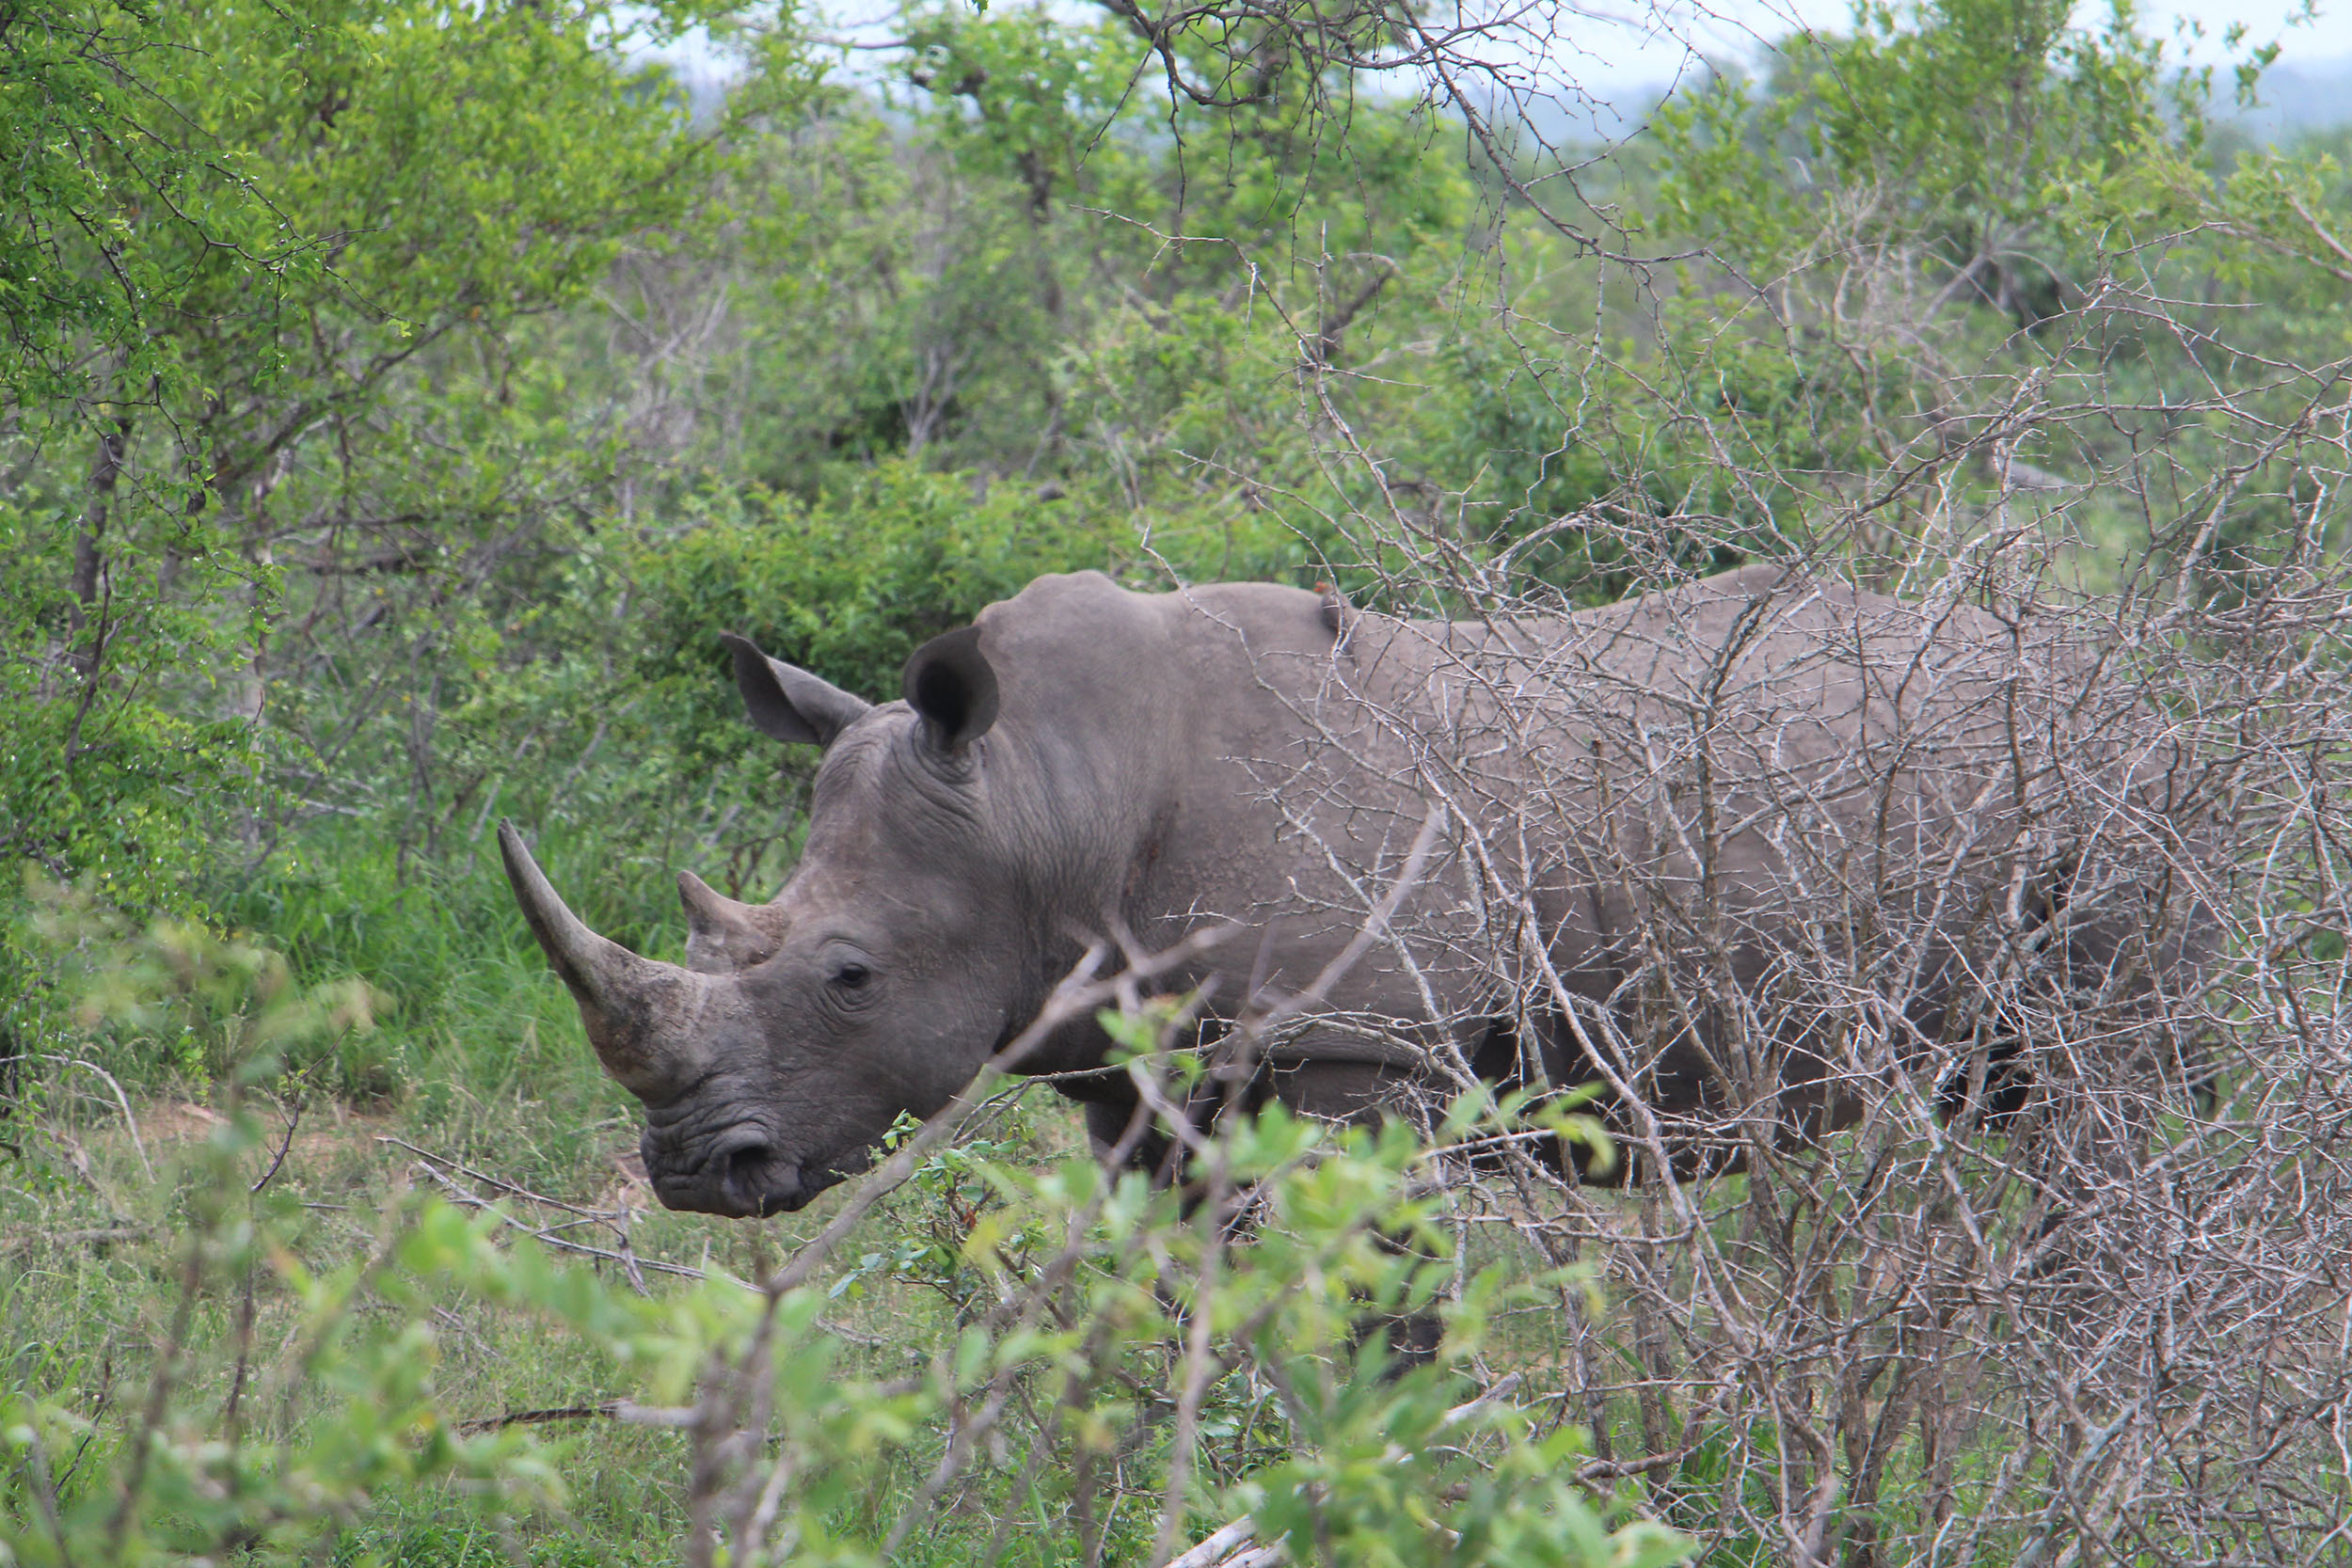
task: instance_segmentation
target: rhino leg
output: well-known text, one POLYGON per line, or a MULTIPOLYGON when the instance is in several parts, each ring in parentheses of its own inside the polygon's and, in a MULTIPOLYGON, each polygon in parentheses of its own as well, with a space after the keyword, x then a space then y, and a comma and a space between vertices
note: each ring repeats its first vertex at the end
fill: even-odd
POLYGON ((1112 1091, 1086 1101, 1085 1110, 1089 1139, 1098 1158, 1146 1173, 1157 1186, 1172 1186, 1181 1177, 1181 1144, 1168 1131, 1161 1127, 1145 1112, 1140 1099, 1121 1080, 1112 1091))
MULTIPOLYGON (((1331 1122, 1371 1128, 1391 1117, 1420 1118, 1425 1129, 1430 1087, 1422 1076, 1379 1064, 1311 1060, 1295 1067, 1276 1068, 1271 1074, 1275 1095, 1295 1113, 1331 1122)), ((1367 1311, 1355 1325, 1359 1342, 1385 1338, 1391 1376, 1436 1361, 1442 1338, 1442 1322, 1435 1313, 1367 1311)), ((1383 1247, 1401 1256, 1413 1250, 1410 1238, 1399 1230, 1382 1229, 1375 1237, 1383 1247)))
MULTIPOLYGON (((1373 1126, 1390 1116, 1409 1115, 1421 1090, 1416 1075, 1372 1064, 1310 1060, 1262 1069, 1240 1099, 1245 1109, 1255 1109, 1274 1098, 1296 1114, 1346 1125, 1373 1126)), ((1062 1092, 1083 1101, 1089 1135, 1097 1155, 1147 1173, 1157 1184, 1173 1185, 1183 1180, 1183 1144, 1168 1130, 1155 1124, 1123 1077, 1105 1076, 1100 1083, 1062 1084, 1062 1092)), ((1434 1314, 1367 1312, 1356 1327, 1359 1342, 1380 1334, 1387 1339, 1392 1372, 1434 1361, 1441 1340, 1442 1323, 1434 1314)), ((1223 1108, 1223 1096, 1211 1093, 1187 1106, 1197 1129, 1208 1130, 1223 1108)), ((1407 1237, 1384 1230, 1377 1238, 1384 1246, 1400 1253, 1410 1249, 1407 1237)), ((1243 1202, 1237 1226, 1248 1226, 1255 1205, 1243 1202)), ((1187 1191, 1187 1209, 1201 1195, 1187 1191)))

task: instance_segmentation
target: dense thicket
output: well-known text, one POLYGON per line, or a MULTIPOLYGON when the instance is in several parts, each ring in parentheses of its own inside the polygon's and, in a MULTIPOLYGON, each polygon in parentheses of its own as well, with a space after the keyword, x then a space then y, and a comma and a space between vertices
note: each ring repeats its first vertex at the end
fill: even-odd
MULTIPOLYGON (((1311 480, 1291 399, 1302 348, 1369 366, 1424 331, 1454 338, 1452 296, 1480 210, 1455 130, 1399 103, 1361 106, 1341 137, 1287 74, 1239 116, 1155 103, 1126 30, 944 7, 908 13, 906 49, 884 74, 853 74, 787 23, 725 37, 741 70, 718 122, 696 126, 664 75, 630 53, 723 9, 327 5, 163 10, 103 5, 13 11, 5 27, 10 178, 6 408, 6 853, 54 879, 91 882, 121 906, 237 918, 251 889, 299 872, 306 841, 382 847, 403 879, 469 855, 493 813, 628 829, 623 857, 755 848, 777 832, 775 762, 728 720, 713 631, 732 626, 858 689, 882 691, 910 644, 1047 568, 1095 566, 1244 576, 1301 569, 1315 548, 1274 495, 1311 480)), ((1365 410, 1409 411, 1406 389, 1367 383, 1365 410)))

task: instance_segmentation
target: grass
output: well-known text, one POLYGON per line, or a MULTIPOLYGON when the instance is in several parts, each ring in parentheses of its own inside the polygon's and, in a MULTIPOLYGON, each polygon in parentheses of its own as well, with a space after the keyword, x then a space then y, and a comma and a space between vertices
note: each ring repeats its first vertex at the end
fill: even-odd
MULTIPOLYGON (((156 1177, 150 1180, 120 1118, 86 1101, 61 1105, 43 1120, 0 1196, 0 1240, 10 1277, 0 1292, 12 1354, 6 1383, 42 1396, 71 1395, 92 1418, 134 1404, 154 1369, 154 1346, 165 1339, 187 1245, 184 1218, 215 1119, 189 1102, 155 1099, 134 1106, 156 1177)), ((357 1263, 375 1246, 422 1163, 389 1138, 476 1162, 503 1179, 582 1207, 636 1207, 631 1246, 643 1259, 755 1276, 822 1221, 821 1213, 748 1224, 662 1212, 623 1166, 635 1129, 619 1121, 580 1131, 554 1123, 542 1102, 453 1088, 446 1101, 420 1092, 405 1103, 305 1121, 268 1193, 283 1246, 314 1275, 357 1263)), ((686 1446, 677 1434, 596 1419, 546 1429, 569 1496, 568 1510, 532 1521, 511 1541, 490 1533, 461 1496, 399 1495, 355 1525, 336 1560, 450 1568, 510 1560, 513 1545, 532 1564, 669 1563, 685 1530, 686 1446)), ((451 1299, 434 1308, 434 1380, 454 1419, 593 1404, 635 1393, 640 1382, 585 1336, 551 1332, 541 1315, 478 1299, 451 1299)), ((943 1297, 882 1275, 836 1304, 831 1317, 866 1343, 848 1353, 858 1371, 899 1371, 952 1333, 943 1297)), ((228 1395, 238 1302, 234 1291, 213 1290, 198 1302, 181 1397, 193 1409, 215 1406, 228 1395)), ((256 1344, 280 1347, 297 1315, 291 1294, 266 1272, 257 1278, 256 1344)), ((905 1219, 884 1212, 851 1246, 886 1247, 905 1219)), ((683 1295, 681 1283, 649 1273, 647 1289, 660 1296, 683 1295)), ((262 1148, 245 1161, 255 1180, 276 1150, 262 1148)), ((576 1263, 618 1280, 609 1264, 576 1263)))
MULTIPOLYGON (((88 1096, 54 1101, 0 1188, 0 1301, 9 1354, 0 1387, 67 1400, 100 1424, 138 1402, 169 1329, 188 1245, 186 1216, 219 1120, 196 1101, 153 1095, 134 1104, 152 1179, 118 1112, 88 1096)), ((823 1222, 823 1211, 753 1224, 662 1212, 624 1166, 635 1127, 617 1118, 582 1130, 557 1123, 544 1101, 451 1084, 437 1097, 426 1084, 395 1101, 313 1111, 297 1130, 265 1197, 286 1251, 314 1275, 355 1265, 379 1244, 421 1164, 391 1138, 480 1164, 501 1178, 581 1207, 636 1207, 631 1242, 640 1259, 755 1276, 823 1222)), ((521 1562, 538 1568, 672 1564, 687 1529, 688 1446, 677 1433, 588 1419, 536 1429, 567 1492, 566 1507, 501 1526, 454 1485, 382 1496, 342 1532, 329 1560, 340 1568, 480 1568, 521 1562)), ((432 1308, 433 1378, 450 1416, 458 1421, 585 1405, 636 1393, 641 1381, 587 1336, 552 1332, 541 1313, 453 1295, 432 1308)), ((954 1338, 954 1311, 944 1293, 882 1272, 834 1304, 828 1316, 859 1342, 844 1354, 845 1370, 864 1375, 902 1374, 954 1338)), ((900 1554, 909 1564, 969 1562, 993 1533, 1002 1510, 1057 1517, 1064 1500, 1037 1490, 1012 1497, 1009 1473, 962 1495, 900 1554)), ((231 1383, 239 1299, 232 1288, 202 1293, 187 1333, 178 1400, 194 1412, 219 1407, 231 1383)), ((915 1448, 837 1521, 845 1533, 879 1536, 936 1455, 915 1448)), ((297 1304, 271 1272, 257 1275, 254 1341, 284 1360, 297 1304)), ((1074 1533, 1018 1532, 1004 1561, 1016 1565, 1075 1562, 1074 1533)), ((848 1251, 886 1250, 924 1217, 885 1207, 853 1239, 848 1251)), ((1149 1544, 1149 1520, 1112 1521, 1136 1558, 1149 1544)), ((271 1146, 246 1155, 239 1175, 258 1180, 277 1152, 271 1146)), ((688 1287, 654 1273, 647 1287, 657 1297, 682 1299, 688 1287)), ((362 1322, 361 1333, 391 1335, 402 1323, 381 1312, 362 1322)), ((618 1282, 609 1264, 574 1263, 618 1282)), ((90 1455, 93 1474, 108 1461, 103 1447, 90 1455)))
MULTIPOLYGON (((571 1001, 553 976, 514 903, 495 846, 485 841, 440 864, 403 860, 390 846, 339 823, 317 831, 266 878, 229 891, 218 902, 229 922, 265 934, 308 982, 361 977, 389 1000, 375 1039, 341 1042, 333 1065, 339 1091, 352 1100, 423 1098, 441 1115, 455 1117, 466 1099, 501 1101, 516 1096, 548 1102, 559 1121, 576 1114, 594 1120, 628 1110, 628 1098, 603 1077, 582 1040, 571 1001)), ((576 833, 536 847, 550 876, 588 923, 649 956, 675 960, 683 954, 683 927, 670 879, 609 841, 576 833)))
MULTIPOLYGON (((16 1165, 28 1181, 0 1190, 0 1238, 20 1271, 5 1296, 17 1361, 10 1382, 40 1397, 70 1393, 93 1418, 135 1403, 154 1370, 155 1346, 165 1341, 188 1246, 191 1186, 209 1167, 199 1149, 218 1123, 192 1103, 155 1099, 135 1107, 157 1178, 150 1181, 120 1122, 96 1119, 96 1107, 61 1107, 45 1118, 16 1165)), ((377 1245, 406 1185, 413 1158, 380 1138, 431 1139, 432 1127, 393 1109, 322 1118, 297 1133, 268 1195, 280 1245, 308 1271, 324 1275, 364 1258, 377 1245)), ((616 1384, 616 1371, 578 1337, 551 1336, 528 1316, 460 1300, 437 1309, 435 1380, 460 1418, 569 1402, 616 1384)), ((544 1520, 545 1544, 597 1553, 547 1558, 548 1561, 666 1562, 675 1538, 678 1465, 661 1434, 618 1429, 583 1432, 574 1438, 572 1517, 544 1520)), ((216 1408, 229 1393, 238 1295, 229 1288, 201 1294, 188 1331, 182 1397, 190 1409, 216 1408)), ((364 1521, 355 1538, 397 1544, 389 1562, 471 1563, 455 1544, 469 1537, 437 1528, 428 1497, 391 1499, 387 1519, 364 1521)), ((256 1275, 255 1344, 279 1348, 296 1321, 296 1302, 273 1272, 256 1275)), ((581 1197, 608 1133, 572 1139, 574 1177, 551 1186, 581 1197)), ((562 1147, 554 1128, 532 1126, 521 1144, 546 1153, 562 1147)), ((556 1162, 540 1160, 543 1180, 556 1162)))

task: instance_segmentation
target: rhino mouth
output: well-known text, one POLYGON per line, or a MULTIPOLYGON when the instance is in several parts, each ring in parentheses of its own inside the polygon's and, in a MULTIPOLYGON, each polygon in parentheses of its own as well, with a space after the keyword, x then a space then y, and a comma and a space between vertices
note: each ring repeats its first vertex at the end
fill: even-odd
POLYGON ((841 1164, 810 1164, 786 1157, 762 1129, 745 1126, 718 1138, 701 1160, 689 1163, 676 1160, 675 1150, 661 1148, 649 1127, 642 1142, 642 1154, 657 1196, 666 1209, 735 1218, 755 1218, 797 1212, 821 1194, 849 1178, 868 1162, 861 1158, 841 1164))

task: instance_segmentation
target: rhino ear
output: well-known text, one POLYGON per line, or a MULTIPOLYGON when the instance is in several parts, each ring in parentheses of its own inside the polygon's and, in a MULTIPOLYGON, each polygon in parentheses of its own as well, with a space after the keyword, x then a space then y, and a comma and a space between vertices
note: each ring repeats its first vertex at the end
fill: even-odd
POLYGON ((972 625, 930 640, 911 657, 903 672, 902 689, 906 702, 923 719, 928 736, 935 746, 951 752, 960 751, 987 731, 998 716, 999 695, 996 674, 979 647, 980 628, 972 625))
POLYGON ((752 724, 763 733, 781 741, 828 746, 842 730, 870 709, 870 705, 794 666, 767 657, 754 643, 737 634, 725 633, 720 639, 732 655, 735 676, 752 724))

